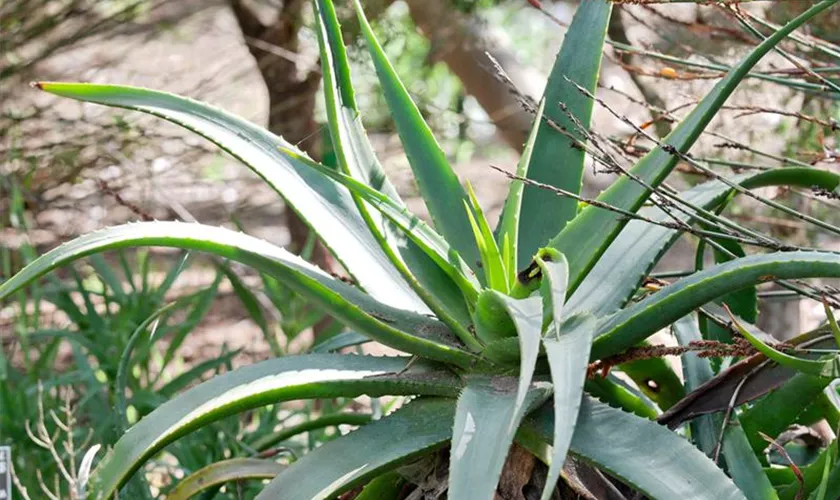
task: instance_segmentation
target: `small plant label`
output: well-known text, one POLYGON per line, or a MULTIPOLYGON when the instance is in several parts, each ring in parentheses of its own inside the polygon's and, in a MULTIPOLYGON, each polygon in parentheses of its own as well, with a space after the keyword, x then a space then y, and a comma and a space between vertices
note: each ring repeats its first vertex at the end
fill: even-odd
POLYGON ((5 500, 10 499, 12 494, 11 469, 11 448, 8 446, 0 446, 0 500, 5 500))

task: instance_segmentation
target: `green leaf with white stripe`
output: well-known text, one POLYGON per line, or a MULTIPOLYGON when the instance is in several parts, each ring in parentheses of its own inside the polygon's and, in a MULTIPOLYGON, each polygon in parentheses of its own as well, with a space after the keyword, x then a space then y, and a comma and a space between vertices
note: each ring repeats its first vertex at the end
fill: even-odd
POLYGON ((93 498, 110 498, 127 479, 147 460, 169 443, 182 436, 219 419, 253 408, 278 402, 298 399, 393 395, 406 395, 419 394, 453 396, 460 389, 460 381, 453 375, 416 364, 405 373, 399 374, 407 365, 408 359, 365 356, 323 354, 277 358, 241 368, 216 377, 189 390, 161 406, 141 420, 119 439, 112 450, 99 463, 92 475, 90 489, 93 498))
POLYGON ((463 204, 470 201, 467 195, 428 126, 383 51, 364 15, 360 2, 354 1, 362 32, 366 40, 390 113, 393 118, 422 197, 437 230, 464 258, 472 267, 481 260, 463 204))
POLYGON ((365 482, 375 476, 445 446, 453 435, 449 425, 441 425, 443 421, 450 422, 455 412, 453 399, 421 398, 407 404, 392 414, 339 438, 326 443, 300 458, 279 475, 257 496, 258 500, 276 499, 291 500, 323 500, 330 499, 365 482))
MULTIPOLYGON (((665 140, 663 145, 655 148, 631 168, 632 176, 622 176, 597 198, 600 202, 629 211, 637 211, 651 194, 648 188, 638 183, 637 178, 654 187, 659 186, 678 163, 679 155, 674 152, 687 153, 706 127, 716 115, 727 99, 760 59, 797 28, 813 17, 835 4, 837 0, 823 0, 769 36, 726 75, 665 140)), ((587 205, 548 245, 562 251, 570 262, 570 289, 574 292, 627 222, 626 218, 613 212, 587 205)))
MULTIPOLYGON (((627 303, 637 290, 640 284, 665 252, 680 236, 682 231, 634 220, 628 223, 569 299, 567 306, 570 312, 587 311, 598 317, 612 314, 627 303), (626 259, 626 255, 633 255, 633 259, 626 259)), ((736 176, 729 180, 749 189, 771 186, 788 186, 809 189, 815 186, 831 191, 840 187, 840 176, 828 171, 811 168, 798 168, 792 167, 736 176)), ((707 209, 713 209, 729 199, 733 189, 722 182, 716 180, 701 184, 681 193, 681 198, 694 205, 707 209)), ((681 211, 672 211, 669 215, 657 207, 649 207, 641 210, 640 214, 655 221, 672 222, 674 217, 687 222, 693 219, 681 211)))
MULTIPOLYGON (((574 193, 580 193, 583 177, 585 153, 578 143, 585 143, 586 130, 590 125, 593 109, 593 101, 575 86, 579 85, 591 93, 595 93, 600 72, 604 43, 613 3, 607 0, 589 0, 579 3, 575 15, 563 40, 563 44, 547 82, 543 98, 544 115, 538 115, 538 130, 527 170, 529 179, 574 193)), ((538 248, 545 246, 552 237, 558 234, 577 213, 577 201, 567 197, 560 197, 549 191, 535 186, 525 186, 522 198, 518 240, 518 268, 524 268, 538 248)))
POLYGON ((333 278, 321 270, 279 247, 253 237, 218 227, 176 222, 145 222, 114 227, 87 234, 57 248, 37 259, 12 278, 0 285, 0 300, 46 273, 88 255, 119 248, 143 246, 167 246, 208 252, 218 256, 236 261, 268 274, 350 327, 382 343, 406 352, 466 367, 472 366, 478 361, 475 356, 461 349, 456 339, 445 325, 424 315, 387 306, 354 287, 333 278))
MULTIPOLYGON (((519 231, 521 215, 522 200, 525 186, 522 180, 513 180, 510 185, 500 217, 496 227, 496 237, 498 246, 503 249, 507 248, 505 264, 510 274, 509 278, 511 287, 516 277, 516 272, 519 267, 519 231)), ((542 122, 544 111, 545 101, 542 100, 535 115, 535 120, 517 166, 515 174, 520 178, 525 178, 528 172, 538 131, 542 122)))
MULTIPOLYGON (((475 300, 479 284, 473 272, 454 249, 450 247, 447 241, 418 217, 390 198, 355 179, 304 157, 298 157, 301 161, 320 173, 345 187, 352 193, 367 202, 395 225, 441 269, 457 284, 464 296, 471 300, 475 300)), ((288 154, 295 155, 294 151, 288 154)))
MULTIPOLYGON (((570 447, 571 453, 585 460, 643 493, 650 498, 663 499, 726 500, 745 500, 744 496, 728 476, 707 457, 684 438, 655 423, 612 407, 585 396, 582 400, 577 423, 570 447)), ((532 431, 547 445, 553 440, 554 418, 552 406, 547 404, 526 419, 523 426, 532 431)))
POLYGON ((449 498, 467 500, 493 500, 500 475, 509 450, 525 410, 541 403, 550 395, 550 383, 537 383, 526 392, 525 405, 519 406, 517 399, 517 381, 516 377, 474 375, 468 378, 466 386, 458 400, 450 455, 449 498))
POLYGON ((536 259, 543 276, 543 287, 547 305, 551 310, 551 323, 543 341, 549 363, 554 393, 554 436, 549 471, 541 498, 545 500, 551 498, 562 469, 575 427, 585 382, 591 344, 596 326, 595 318, 586 313, 566 318, 562 315, 566 296, 568 272, 567 262, 563 255, 555 251, 552 253, 544 252, 544 257, 536 259), (552 260, 545 260, 550 255, 552 260))
POLYGON ((543 315, 541 298, 537 296, 521 299, 514 299, 493 290, 487 290, 502 306, 515 327, 519 346, 520 373, 518 379, 511 377, 471 376, 464 391, 458 401, 450 465, 450 497, 467 499, 492 499, 507 453, 527 408, 539 403, 550 394, 549 384, 539 382, 531 384, 539 352, 543 315))
MULTIPOLYGON (((340 170, 382 194, 393 205, 407 213, 406 208, 378 161, 361 122, 361 117, 355 101, 345 47, 332 1, 326 0, 315 1, 316 25, 320 47, 326 111, 333 145, 340 170)), ((367 224, 369 230, 391 262, 413 289, 435 314, 454 329, 464 329, 469 322, 469 315, 466 304, 457 286, 433 260, 413 241, 406 241, 406 234, 384 222, 381 214, 364 203, 359 195, 351 190, 360 214, 367 224)), ((463 338, 469 337, 464 330, 459 336, 463 338)))
POLYGON ((597 359, 621 352, 629 348, 699 307, 727 293, 765 281, 768 275, 780 279, 790 279, 823 277, 827 278, 840 277, 840 254, 831 252, 798 251, 755 255, 733 260, 691 275, 677 282, 605 319, 599 324, 598 335, 593 344, 591 359, 597 359))
POLYGON ((286 467, 270 460, 253 458, 233 458, 208 465, 179 481, 176 487, 171 490, 166 496, 167 500, 188 500, 203 491, 215 486, 221 486, 228 482, 272 479, 285 469, 286 467))
POLYGON ((332 142, 341 170, 376 190, 383 193, 400 205, 404 205, 397 191, 384 172, 367 137, 355 99, 345 45, 332 0, 316 0, 314 4, 316 25, 320 49, 322 74, 324 81, 325 105, 332 142))
POLYGON ((570 445, 577 422, 586 375, 591 344, 597 322, 591 315, 584 313, 566 318, 556 327, 554 332, 549 332, 543 340, 549 363, 554 391, 554 434, 552 455, 548 475, 541 499, 548 500, 551 496, 558 479, 570 445))
POLYGON ((45 82, 37 85, 44 91, 78 100, 144 112, 162 118, 203 136, 246 165, 270 185, 308 224, 360 285, 374 297, 392 306, 423 312, 429 311, 392 264, 368 229, 367 225, 359 213, 350 194, 313 171, 286 151, 294 151, 303 156, 293 145, 250 122, 203 103, 168 93, 133 87, 91 84, 45 82))

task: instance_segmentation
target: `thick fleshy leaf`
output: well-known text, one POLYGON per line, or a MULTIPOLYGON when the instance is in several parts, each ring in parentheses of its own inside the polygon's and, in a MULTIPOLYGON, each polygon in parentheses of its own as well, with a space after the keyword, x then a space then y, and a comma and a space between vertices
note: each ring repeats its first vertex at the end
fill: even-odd
POLYGON ((203 491, 209 488, 231 482, 249 480, 259 480, 272 479, 285 469, 286 467, 270 460, 251 458, 234 458, 209 465, 191 474, 180 481, 166 496, 167 500, 188 500, 203 491))
POLYGON ((801 373, 831 379, 837 378, 840 374, 840 359, 835 355, 826 356, 827 359, 811 360, 785 353, 774 348, 762 340, 747 326, 738 321, 730 312, 730 317, 735 327, 741 335, 745 338, 761 353, 773 361, 801 373))
MULTIPOLYGON (((673 428, 697 416, 725 410, 734 399, 736 406, 756 399, 782 386, 795 377, 801 375, 791 369, 768 361, 765 356, 758 354, 741 361, 730 367, 691 392, 681 401, 659 417, 658 422, 673 428)), ((788 340, 791 345, 800 345, 815 349, 823 349, 836 347, 833 335, 824 329, 819 329, 788 340)), ((783 396, 781 401, 801 394, 809 401, 813 401, 813 394, 808 396, 806 391, 800 389, 789 396, 783 396)), ((791 418, 786 415, 783 419, 790 418, 789 422, 795 419, 800 410, 794 407, 791 418)), ((774 418, 773 411, 760 413, 763 417, 774 418)), ((764 422, 760 428, 771 430, 769 422, 764 422)), ((742 423, 748 423, 748 416, 744 414, 742 423)), ((782 424, 781 431, 788 424, 782 424)))
POLYGON ((321 238, 342 264, 368 293, 382 301, 396 307, 428 313, 427 308, 404 280, 381 249, 376 239, 371 235, 352 198, 347 191, 324 179, 285 151, 298 151, 294 146, 265 130, 245 120, 203 103, 172 94, 134 87, 90 84, 44 82, 37 84, 41 89, 54 94, 84 101, 144 112, 162 118, 203 136, 246 165, 269 184, 306 222, 321 238))
MULTIPOLYGON (((761 464, 754 451, 746 432, 737 415, 732 414, 722 437, 721 448, 730 475, 749 500, 778 499, 776 491, 764 471, 761 464)), ((700 449, 711 455, 718 442, 720 430, 723 424, 723 415, 704 415, 692 421, 692 434, 700 449)), ((693 389, 712 378, 712 369, 708 360, 700 358, 694 353, 690 353, 683 357, 687 380, 692 379, 688 388, 693 389)), ((676 323, 674 329, 682 344, 702 339, 697 323, 696 316, 690 315, 676 323)))
MULTIPOLYGON (((697 353, 689 352, 682 356, 682 367, 686 391, 690 392, 695 390, 714 377, 714 372, 708 359, 699 357, 697 353)), ((693 442, 708 456, 712 456, 718 439, 719 422, 710 415, 703 415, 691 421, 691 434, 693 442)), ((692 313, 675 322, 672 327, 673 332, 679 344, 687 347, 691 342, 702 341, 703 337, 700 331, 696 314, 692 313)))
POLYGON ((323 445, 300 458, 279 475, 258 495, 257 499, 310 500, 326 500, 358 485, 377 474, 445 446, 452 436, 451 428, 442 422, 450 422, 455 412, 455 403, 453 399, 420 398, 404 406, 391 415, 323 445))
MULTIPOLYGON (((527 178, 575 193, 580 192, 583 177, 585 154, 578 142, 586 142, 586 130, 590 125, 594 102, 575 86, 579 85, 594 94, 600 72, 604 43, 613 3, 607 0, 590 0, 579 3, 574 17, 564 38, 563 44, 547 82, 544 94, 544 118, 540 119, 536 140, 527 170, 527 178)), ((556 196, 553 192, 533 186, 525 186, 519 220, 519 243, 518 268, 524 268, 538 248, 545 246, 577 213, 577 199, 556 196)))
POLYGON ((193 388, 162 405, 140 421, 118 440, 113 449, 100 461, 93 474, 90 488, 94 498, 109 498, 144 462, 167 444, 188 433, 221 418, 263 405, 295 399, 393 395, 427 394, 452 396, 458 392, 461 385, 454 375, 415 364, 405 373, 400 373, 408 363, 408 359, 349 355, 313 354, 277 358, 241 368, 216 377, 193 388))
MULTIPOLYGON (((718 305, 725 305, 736 315, 749 323, 753 324, 757 321, 758 313, 758 299, 756 287, 746 287, 721 297, 714 302, 718 305)), ((722 326, 717 324, 705 315, 699 317, 701 330, 704 339, 730 343, 732 341, 730 332, 722 326)), ((746 256, 743 247, 735 241, 711 238, 709 239, 725 249, 733 255, 733 258, 717 249, 713 249, 714 262, 719 264, 737 258, 746 256)), ((698 242, 695 260, 695 267, 701 270, 704 266, 704 259, 706 252, 706 243, 704 239, 698 242)))
MULTIPOLYGON (((395 225, 429 258, 436 264, 435 276, 443 271, 452 281, 447 284, 458 283, 456 288, 442 290, 454 294, 454 302, 463 307, 463 296, 475 301, 478 284, 473 272, 454 249, 436 232, 418 217, 385 195, 350 177, 304 157, 299 157, 300 161, 347 188, 352 193, 367 202, 395 225), (463 295, 458 294, 458 287, 463 295)), ((417 291, 428 300, 427 292, 417 291)), ((293 151, 288 154, 294 155, 293 151)))
POLYGON ((315 344, 311 350, 315 353, 320 353, 335 352, 348 347, 357 346, 371 341, 370 338, 357 332, 349 331, 345 331, 330 337, 315 344))
MULTIPOLYGON (((550 330, 543 340, 549 363, 554 391, 554 435, 552 453, 549 470, 541 500, 547 500, 551 497, 561 472, 576 425, 585 381, 591 344, 597 322, 591 315, 585 314, 570 317, 560 322, 559 311, 555 311, 554 332, 550 330)), ((555 296, 555 300, 561 299, 555 296)))
POLYGON ((774 438, 783 432, 791 425, 795 423, 797 418, 829 385, 833 379, 824 377, 816 377, 801 373, 797 373, 785 383, 785 384, 766 396, 744 411, 740 419, 743 428, 755 453, 760 453, 770 445, 763 439, 759 433, 763 433, 774 438))
POLYGON ((636 388, 610 373, 606 378, 596 376, 587 380, 584 387, 586 392, 600 401, 647 419, 655 420, 659 413, 654 403, 636 388))
MULTIPOLYGON (((570 449, 572 453, 630 485, 651 498, 659 499, 736 500, 745 498, 732 481, 706 456, 686 440, 658 424, 600 403, 588 397, 584 397, 581 406, 570 449)), ((554 419, 552 405, 546 405, 527 418, 524 425, 535 432, 547 444, 553 439, 554 419)))
POLYGON ((92 254, 108 250, 136 246, 170 246, 208 252, 239 262, 271 275, 295 292, 307 298, 347 325, 386 345, 428 358, 468 366, 472 365, 476 358, 458 347, 456 340, 445 326, 432 318, 405 310, 397 309, 382 304, 363 292, 328 275, 312 265, 276 246, 244 234, 216 227, 176 222, 146 222, 113 227, 80 237, 49 252, 35 261, 15 276, 0 285, 0 299, 53 269, 92 254))
MULTIPOLYGON (((332 1, 321 0, 315 3, 316 25, 321 52, 322 73, 324 81, 325 104, 332 141, 339 167, 342 171, 382 194, 393 205, 403 212, 407 212, 394 187, 387 179, 364 130, 354 96, 345 46, 332 1)), ((414 290, 435 313, 454 329, 465 328, 469 321, 469 313, 457 286, 446 276, 435 262, 413 241, 406 241, 406 235, 382 220, 382 215, 377 211, 371 211, 358 194, 350 190, 356 200, 358 209, 372 234, 379 242, 384 252, 414 290)))
MULTIPOLYGON (((358 196, 375 208, 385 217, 398 227, 433 259, 460 283, 467 281, 473 289, 477 286, 474 274, 455 250, 451 248, 445 239, 418 217, 407 210, 407 208, 394 201, 382 193, 352 178, 304 157, 294 156, 300 161, 345 187, 352 193, 358 196)), ((289 151, 289 155, 297 155, 293 152, 289 151)))
POLYGON ((564 318, 564 310, 568 285, 568 264, 564 255, 552 249, 542 249, 535 259, 542 275, 541 292, 544 302, 544 315, 546 323, 554 321, 546 333, 559 339, 560 333, 559 327, 564 318))
POLYGON ((537 296, 521 299, 514 299, 501 294, 497 294, 500 301, 504 306, 510 318, 514 323, 519 346, 520 369, 515 400, 515 407, 516 423, 510 423, 513 428, 517 427, 522 415, 523 407, 533 377, 540 348, 540 342, 542 329, 543 307, 541 298, 537 296))
POLYGON ((343 425, 351 425, 358 426, 365 425, 371 422, 372 416, 367 413, 362 413, 346 412, 327 415, 309 420, 293 426, 287 427, 271 433, 263 434, 248 445, 258 451, 262 451, 274 446, 292 437, 303 433, 334 426, 343 425))
POLYGON ((593 343, 592 358, 597 359, 620 352, 634 345, 704 304, 735 290, 773 279, 787 279, 821 277, 840 277, 840 254, 829 252, 782 252, 750 256, 725 263, 694 274, 662 289, 658 292, 606 319, 599 326, 599 335, 593 343))
POLYGON ((463 204, 470 200, 425 121, 385 55, 364 15, 360 2, 354 0, 362 32, 366 40, 390 113, 393 118, 421 195, 437 230, 465 259, 472 267, 481 260, 463 204))
MULTIPOLYGON (((505 263, 513 278, 515 278, 515 272, 519 267, 519 231, 521 216, 522 199, 525 187, 524 181, 513 180, 510 185, 500 217, 496 227, 496 236, 498 246, 503 249, 508 248, 508 258, 505 263)), ((545 102, 543 99, 536 112, 534 123, 517 165, 516 176, 522 178, 526 177, 533 153, 534 144, 543 118, 545 102)))
MULTIPOLYGON (((514 344, 518 343, 516 337, 516 327, 507 311, 504 301, 508 296, 489 289, 483 289, 478 296, 474 310, 474 324, 476 335, 488 348, 483 349, 482 355, 494 359, 490 356, 496 348, 488 352, 489 346, 499 341, 504 340, 514 344)), ((518 361, 518 351, 515 358, 510 358, 514 361, 518 361)), ((502 349, 499 353, 505 355, 502 349)))
MULTIPOLYGON (((685 389, 683 384, 672 368, 667 359, 661 358, 651 358, 631 361, 619 364, 617 369, 630 378, 642 392, 659 406, 663 411, 668 409, 682 399, 685 395, 685 389)), ((646 342, 641 342, 640 346, 650 345, 646 342)))
MULTIPOLYGON (((650 186, 657 187, 663 182, 677 164, 680 157, 674 152, 687 153, 727 99, 758 61, 794 30, 816 15, 834 5, 837 0, 823 0, 770 35, 725 76, 665 140, 663 145, 654 149, 629 170, 634 177, 622 176, 598 197, 598 201, 626 210, 637 211, 651 194, 648 188, 638 183, 634 178, 638 178, 650 186)), ((570 288, 573 292, 599 259, 627 222, 626 217, 594 206, 588 206, 551 241, 549 245, 566 254, 570 267, 570 288)))
POLYGON ((402 492, 406 484, 406 480, 397 472, 392 471, 375 478, 368 483, 354 500, 399 500, 402 492))
POLYGON ((764 472, 760 463, 753 451, 743 429, 739 424, 737 416, 733 415, 724 434, 722 444, 722 452, 725 459, 729 473, 735 483, 744 493, 748 500, 771 500, 778 499, 778 495, 764 472))
POLYGON ((554 393, 555 431, 549 470, 541 499, 546 500, 551 497, 561 472, 575 426, 586 377, 590 348, 596 325, 595 318, 586 313, 568 318, 563 317, 563 309, 565 304, 568 280, 568 264, 563 254, 555 251, 542 251, 542 256, 535 259, 543 276, 542 294, 546 302, 544 307, 550 309, 550 325, 543 339, 543 343, 549 363, 554 393))
MULTIPOLYGON (((449 498, 468 500, 493 500, 500 475, 510 447, 526 408, 517 403, 517 378, 500 376, 472 376, 467 379, 467 385, 458 400, 450 453, 449 498)), ((526 393, 527 406, 532 407, 541 403, 550 395, 551 385, 547 383, 538 383, 526 393)))
MULTIPOLYGON (((569 299, 567 306, 570 312, 587 311, 598 317, 612 314, 629 301, 641 283, 664 253, 680 235, 680 231, 640 221, 630 221, 596 264, 569 299)), ((840 187, 840 176, 829 171, 807 168, 784 168, 733 177, 731 180, 749 189, 771 186, 793 186, 809 189, 814 186, 832 191, 840 187)), ((708 209, 713 209, 729 199, 733 189, 720 181, 709 181, 684 192, 680 196, 689 203, 708 209)), ((659 222, 673 222, 672 216, 687 222, 692 219, 681 211, 673 211, 670 215, 655 207, 641 209, 640 214, 659 222)))
POLYGON ((388 179, 376 156, 363 127, 355 99, 345 45, 332 0, 319 0, 314 2, 320 49, 326 108, 332 142, 337 158, 339 166, 344 172, 376 190, 383 193, 400 205, 404 205, 396 189, 388 179))
POLYGON ((509 449, 526 409, 542 402, 550 393, 550 385, 546 383, 531 384, 539 352, 543 318, 542 299, 538 296, 521 299, 515 299, 492 290, 488 290, 502 306, 515 327, 518 340, 520 372, 518 379, 507 377, 474 376, 469 378, 467 386, 458 401, 450 463, 450 498, 492 500, 509 449))
POLYGON ((470 201, 464 207, 468 217, 481 258, 484 283, 490 288, 506 294, 509 293, 510 282, 505 265, 505 258, 496 241, 483 210, 471 185, 467 182, 467 190, 470 201))

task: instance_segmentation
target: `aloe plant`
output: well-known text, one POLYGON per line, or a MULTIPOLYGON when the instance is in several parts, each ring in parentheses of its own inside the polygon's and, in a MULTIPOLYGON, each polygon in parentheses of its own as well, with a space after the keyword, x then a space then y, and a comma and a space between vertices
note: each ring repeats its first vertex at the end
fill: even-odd
MULTIPOLYGON (((835 375, 836 358, 810 359, 789 347, 773 347, 759 335, 746 335, 759 352, 717 374, 707 359, 687 355, 682 378, 658 357, 624 363, 619 356, 662 329, 672 327, 683 344, 706 339, 695 310, 714 319, 714 304, 738 289, 754 295, 758 282, 816 277, 840 277, 840 253, 818 251, 776 251, 726 259, 635 301, 647 275, 667 248, 693 224, 715 229, 694 233, 723 251, 739 241, 756 242, 755 235, 715 214, 740 193, 764 186, 796 186, 840 193, 840 175, 814 168, 785 168, 708 181, 675 196, 683 211, 645 205, 708 125, 737 86, 761 58, 801 25, 837 2, 823 0, 769 36, 727 74, 672 133, 595 200, 579 201, 585 146, 611 5, 607 0, 581 2, 549 79, 495 232, 471 189, 463 187, 380 47, 358 1, 354 4, 370 55, 432 223, 428 225, 408 210, 379 164, 362 126, 341 32, 331 0, 314 1, 327 115, 338 168, 321 166, 281 138, 216 108, 170 94, 132 87, 68 83, 37 83, 38 88, 57 95, 152 114, 204 136, 257 173, 317 232, 354 280, 340 281, 285 250, 242 233, 197 224, 149 222, 114 227, 80 237, 40 257, 0 287, 0 300, 59 266, 107 250, 138 246, 167 246, 206 252, 250 266, 315 304, 360 335, 409 354, 401 358, 322 353, 276 358, 220 375, 178 395, 136 423, 95 466, 86 489, 91 498, 111 498, 151 458, 171 442, 220 418, 272 403, 306 398, 412 396, 398 410, 312 451, 282 470, 251 461, 228 462, 210 471, 227 477, 273 477, 258 498, 326 499, 366 484, 359 498, 399 498, 402 465, 449 450, 448 498, 492 500, 511 445, 516 441, 549 466, 541 498, 550 498, 572 456, 649 498, 777 498, 798 487, 796 478, 769 470, 756 439, 758 431, 777 436, 811 404, 773 397, 792 383, 817 397, 835 375), (591 368, 609 369, 614 360, 635 384, 607 376, 586 377, 591 368), (687 438, 668 429, 695 417, 687 438), (756 404, 736 413, 731 407, 759 398, 756 404)), ((809 491, 835 487, 828 449, 819 472, 809 470, 809 491)), ((795 340, 793 345, 830 347, 834 334, 822 329, 795 340)), ((745 308, 732 307, 737 329, 749 329, 751 301, 745 308)), ((179 491, 192 491, 200 479, 192 476, 179 491)))

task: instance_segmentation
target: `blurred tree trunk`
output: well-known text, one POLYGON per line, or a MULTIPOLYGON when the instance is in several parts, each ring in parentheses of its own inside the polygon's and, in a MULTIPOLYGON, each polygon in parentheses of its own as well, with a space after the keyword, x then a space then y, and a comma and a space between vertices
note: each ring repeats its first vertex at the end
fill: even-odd
POLYGON ((445 0, 406 0, 410 14, 415 24, 430 40, 432 48, 431 61, 443 61, 461 81, 467 94, 472 95, 485 110, 507 144, 517 150, 521 151, 534 118, 523 107, 507 85, 496 78, 487 54, 492 55, 506 71, 520 92, 535 99, 541 96, 546 77, 538 71, 517 62, 515 54, 505 49, 491 37, 489 31, 456 10, 445 0))
MULTIPOLYGON (((612 40, 627 45, 633 44, 628 38, 625 25, 623 21, 623 10, 622 6, 616 6, 612 13, 608 27, 608 37, 612 40)), ((646 102, 652 106, 662 109, 667 109, 667 105, 664 101, 653 88, 645 84, 643 80, 639 75, 632 71, 627 71, 628 76, 638 89, 646 102)), ((663 119, 654 121, 654 129, 658 137, 663 138, 670 134, 672 127, 670 122, 663 119)), ((632 54, 625 52, 618 52, 617 57, 620 62, 627 65, 632 64, 632 54)))

